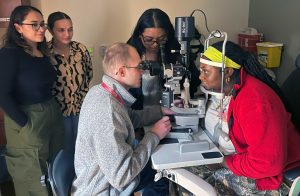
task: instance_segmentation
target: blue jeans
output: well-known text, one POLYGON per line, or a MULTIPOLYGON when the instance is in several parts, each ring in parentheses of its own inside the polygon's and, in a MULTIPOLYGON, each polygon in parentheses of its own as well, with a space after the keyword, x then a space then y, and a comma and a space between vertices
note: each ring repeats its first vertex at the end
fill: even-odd
POLYGON ((65 131, 64 140, 64 145, 66 150, 71 150, 69 151, 74 152, 75 150, 75 145, 77 134, 78 127, 79 115, 70 115, 72 116, 64 117, 64 127, 65 131))
POLYGON ((163 178, 156 182, 154 181, 154 177, 156 173, 156 170, 152 169, 151 164, 151 160, 149 160, 147 164, 140 174, 140 182, 138 186, 136 188, 134 192, 136 192, 141 191, 143 196, 167 196, 169 193, 169 181, 167 178, 163 178))

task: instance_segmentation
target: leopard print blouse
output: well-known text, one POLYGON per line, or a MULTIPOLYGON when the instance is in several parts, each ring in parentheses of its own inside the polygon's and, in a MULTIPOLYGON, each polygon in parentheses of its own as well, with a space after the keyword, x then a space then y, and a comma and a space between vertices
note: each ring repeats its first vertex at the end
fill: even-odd
POLYGON ((79 114, 83 100, 89 88, 89 84, 91 80, 93 75, 91 58, 86 47, 83 44, 73 41, 70 44, 70 49, 69 58, 65 60, 62 55, 58 54, 54 51, 53 44, 53 40, 47 43, 50 50, 51 58, 52 63, 57 73, 57 80, 53 89, 53 93, 55 96, 59 104, 64 116, 77 115, 79 114))

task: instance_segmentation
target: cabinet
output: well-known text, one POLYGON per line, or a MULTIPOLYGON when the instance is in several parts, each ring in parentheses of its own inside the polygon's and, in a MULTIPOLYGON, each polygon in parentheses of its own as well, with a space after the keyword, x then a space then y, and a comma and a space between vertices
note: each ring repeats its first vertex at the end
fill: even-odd
POLYGON ((30 4, 30 0, 0 0, 0 28, 4 28, 8 26, 8 22, 9 22, 10 15, 14 8, 20 5, 28 5, 30 4))

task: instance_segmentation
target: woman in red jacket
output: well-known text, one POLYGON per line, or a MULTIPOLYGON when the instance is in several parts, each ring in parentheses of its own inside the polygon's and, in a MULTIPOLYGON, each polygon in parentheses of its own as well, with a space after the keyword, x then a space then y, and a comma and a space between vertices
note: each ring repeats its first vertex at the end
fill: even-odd
MULTIPOLYGON (((262 66, 260 65, 255 56, 245 51, 236 44, 231 42, 226 42, 224 80, 224 89, 225 97, 223 114, 218 114, 223 116, 223 121, 226 126, 228 125, 227 129, 222 128, 224 134, 216 134, 219 136, 216 140, 224 150, 226 155, 222 164, 224 168, 219 168, 215 170, 210 180, 214 179, 212 183, 220 193, 220 189, 228 189, 234 194, 246 194, 255 195, 259 194, 272 195, 280 193, 285 195, 287 190, 282 185, 283 173, 288 170, 300 166, 300 152, 298 148, 300 140, 300 135, 293 123, 289 107, 276 83, 269 77, 262 66)), ((216 92, 220 92, 222 79, 221 68, 211 65, 210 62, 222 63, 222 50, 223 42, 218 42, 207 48, 200 61, 200 79, 204 88, 216 92)), ((217 111, 218 104, 214 104, 215 111, 217 111)))

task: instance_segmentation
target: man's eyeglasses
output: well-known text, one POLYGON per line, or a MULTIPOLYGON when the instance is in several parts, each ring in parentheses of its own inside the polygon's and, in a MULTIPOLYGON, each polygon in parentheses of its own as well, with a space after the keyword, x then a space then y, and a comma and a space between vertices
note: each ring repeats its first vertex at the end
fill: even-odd
POLYGON ((142 63, 141 63, 136 66, 126 66, 128 65, 122 66, 126 68, 131 68, 140 70, 144 70, 144 67, 142 63))
POLYGON ((148 36, 141 35, 142 38, 145 45, 153 45, 155 43, 159 44, 157 45, 166 44, 167 40, 168 40, 167 35, 163 35, 155 39, 155 38, 148 36))
POLYGON ((40 28, 47 29, 47 27, 48 27, 46 23, 21 23, 21 25, 31 25, 31 26, 34 31, 38 31, 40 28))

